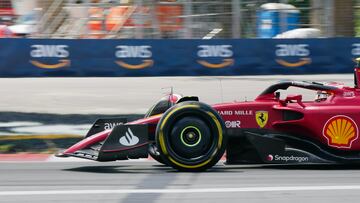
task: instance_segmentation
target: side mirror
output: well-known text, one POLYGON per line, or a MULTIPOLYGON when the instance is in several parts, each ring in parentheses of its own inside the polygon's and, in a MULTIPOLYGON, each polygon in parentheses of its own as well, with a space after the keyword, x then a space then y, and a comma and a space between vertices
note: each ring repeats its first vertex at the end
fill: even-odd
POLYGON ((305 106, 302 102, 302 95, 288 95, 285 100, 285 103, 287 103, 291 101, 295 101, 301 106, 304 108, 305 106))
POLYGON ((284 100, 287 101, 302 101, 302 95, 287 95, 286 99, 284 100))
POLYGON ((278 101, 280 98, 280 92, 275 92, 275 97, 278 101))

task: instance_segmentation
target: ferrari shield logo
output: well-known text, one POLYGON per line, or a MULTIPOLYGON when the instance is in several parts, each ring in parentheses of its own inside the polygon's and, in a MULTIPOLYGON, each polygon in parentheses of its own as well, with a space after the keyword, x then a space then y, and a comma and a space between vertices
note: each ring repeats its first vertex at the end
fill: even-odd
POLYGON ((262 128, 267 124, 268 120, 268 112, 266 111, 257 111, 255 115, 256 117, 256 121, 260 128, 262 128))

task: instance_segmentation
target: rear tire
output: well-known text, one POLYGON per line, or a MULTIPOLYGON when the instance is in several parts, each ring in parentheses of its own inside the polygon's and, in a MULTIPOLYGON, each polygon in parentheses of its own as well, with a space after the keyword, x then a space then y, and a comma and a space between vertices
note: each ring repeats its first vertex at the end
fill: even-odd
POLYGON ((210 168, 218 162, 226 150, 227 137, 224 130, 224 123, 216 111, 209 106, 199 102, 190 101, 180 103, 174 106, 163 115, 157 126, 155 139, 160 156, 164 162, 176 169, 183 171, 197 172, 198 171, 204 171, 210 168))

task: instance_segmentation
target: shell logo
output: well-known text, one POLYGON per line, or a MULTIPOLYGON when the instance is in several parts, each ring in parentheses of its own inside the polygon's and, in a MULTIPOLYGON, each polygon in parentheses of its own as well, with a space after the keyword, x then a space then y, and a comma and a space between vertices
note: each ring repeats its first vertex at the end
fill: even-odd
POLYGON ((339 148, 350 148, 354 140, 355 141, 358 137, 358 128, 355 122, 349 117, 343 115, 339 115, 331 118, 327 121, 325 125, 323 130, 323 134, 326 138, 328 141, 328 145, 331 146, 339 148))

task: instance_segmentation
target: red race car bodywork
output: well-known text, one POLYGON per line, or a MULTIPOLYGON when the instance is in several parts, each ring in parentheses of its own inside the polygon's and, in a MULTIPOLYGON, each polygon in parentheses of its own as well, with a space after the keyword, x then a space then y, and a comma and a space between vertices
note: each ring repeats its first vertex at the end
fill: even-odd
POLYGON ((165 102, 167 105, 154 106, 145 118, 121 124, 111 130, 103 130, 106 122, 118 122, 118 119, 100 119, 94 125, 90 134, 83 140, 59 154, 59 156, 72 156, 91 159, 99 161, 108 161, 147 157, 149 152, 156 160, 180 170, 191 171, 200 171, 209 168, 217 162, 226 148, 227 152, 227 164, 247 163, 292 164, 321 163, 360 163, 360 141, 359 137, 360 107, 359 68, 355 68, 355 87, 348 87, 338 83, 325 83, 297 81, 282 81, 269 87, 258 96, 254 101, 226 103, 217 104, 210 106, 200 103, 196 97, 185 97, 181 98, 177 95, 170 94, 165 102), (287 95, 285 99, 280 99, 279 90, 285 90, 290 87, 301 88, 315 91, 317 98, 312 101, 302 101, 302 95, 287 95))

